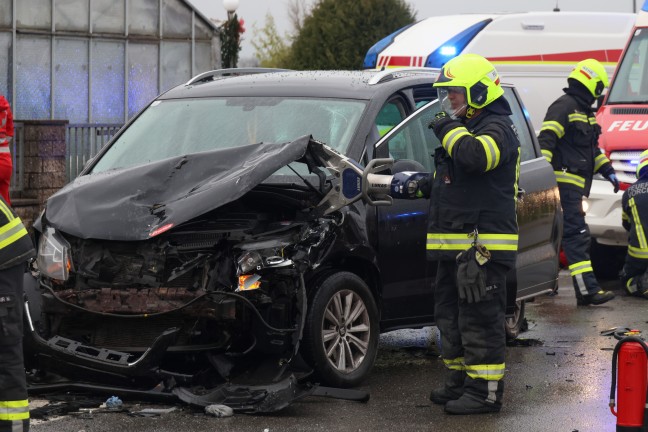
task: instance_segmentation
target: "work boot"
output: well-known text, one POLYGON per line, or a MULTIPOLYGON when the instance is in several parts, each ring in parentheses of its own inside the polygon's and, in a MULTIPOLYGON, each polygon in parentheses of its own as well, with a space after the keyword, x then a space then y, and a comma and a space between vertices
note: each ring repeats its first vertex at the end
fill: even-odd
POLYGON ((447 402, 444 409, 446 413, 458 415, 482 414, 487 413, 496 413, 500 411, 501 407, 500 405, 490 404, 485 402, 481 402, 465 394, 456 400, 452 400, 447 402))
POLYGON ((431 391, 429 399, 435 404, 444 405, 450 401, 458 400, 462 395, 462 393, 457 393, 450 390, 445 387, 434 389, 431 391))
POLYGON ((577 305, 581 306, 588 305, 600 305, 605 303, 611 300, 615 297, 614 293, 610 291, 599 290, 598 292, 592 295, 589 295, 577 298, 577 305))

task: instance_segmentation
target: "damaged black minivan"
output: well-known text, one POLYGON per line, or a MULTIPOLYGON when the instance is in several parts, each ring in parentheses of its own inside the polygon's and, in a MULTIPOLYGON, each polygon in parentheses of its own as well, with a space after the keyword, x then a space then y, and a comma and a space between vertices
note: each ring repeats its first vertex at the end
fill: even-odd
MULTIPOLYGON (((319 383, 334 387, 358 386, 373 366, 380 332, 432 325, 434 266, 425 261, 427 200, 391 200, 386 196, 357 195, 362 187, 359 177, 347 176, 349 166, 361 170, 376 160, 393 159, 393 165, 380 167, 382 173, 433 170, 431 154, 438 142, 426 125, 439 109, 432 85, 439 71, 387 71, 275 72, 226 77, 214 70, 164 93, 130 121, 72 182, 50 198, 36 226, 38 257, 26 279, 27 307, 25 347, 31 394, 54 389, 86 388, 118 394, 120 390, 156 399, 175 398, 198 406, 221 402, 241 411, 262 412, 279 410, 299 397, 317 393, 319 383)), ((509 334, 516 336, 524 316, 524 301, 556 287, 562 221, 554 176, 542 155, 516 91, 504 85, 522 145, 522 160, 518 214, 520 233, 518 269, 509 276, 509 334)))

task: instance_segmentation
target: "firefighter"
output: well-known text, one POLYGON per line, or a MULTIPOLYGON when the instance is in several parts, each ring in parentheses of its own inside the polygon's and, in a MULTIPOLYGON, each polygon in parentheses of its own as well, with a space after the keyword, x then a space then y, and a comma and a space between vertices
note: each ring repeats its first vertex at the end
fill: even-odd
POLYGON ((506 273, 515 266, 518 238, 516 210, 520 156, 520 145, 516 130, 510 118, 511 109, 504 97, 498 74, 490 62, 477 54, 462 54, 445 64, 435 84, 443 109, 429 124, 442 144, 434 153, 436 174, 418 181, 415 195, 431 197, 427 239, 427 258, 437 262, 434 314, 441 337, 442 358, 449 371, 444 386, 431 392, 430 399, 436 404, 445 404, 445 412, 452 414, 472 414, 498 412, 502 405, 505 345, 506 273))
POLYGON ((538 137, 543 154, 553 167, 559 190, 564 222, 562 244, 569 266, 578 305, 599 305, 614 299, 614 293, 602 290, 594 274, 589 254, 591 238, 582 205, 583 195, 588 197, 594 173, 600 173, 612 184, 615 194, 619 189, 619 181, 609 160, 598 147, 598 138, 601 133, 601 129, 596 120, 592 105, 609 83, 607 74, 603 66, 595 59, 587 59, 578 63, 568 77, 568 87, 562 90, 566 92, 549 106, 538 137))
POLYGON ((32 241, 20 219, 0 196, 0 432, 24 432, 29 430, 29 412, 22 343, 23 335, 23 275, 26 261, 35 255, 32 241))
POLYGON ((12 113, 8 102, 4 96, 0 95, 0 194, 10 206, 9 187, 13 169, 12 159, 10 152, 10 145, 14 135, 14 126, 12 113))
POLYGON ((626 261, 621 274, 624 286, 628 294, 648 299, 648 238, 646 232, 648 228, 648 149, 641 153, 639 162, 636 168, 637 181, 624 192, 622 198, 622 225, 629 233, 626 261))

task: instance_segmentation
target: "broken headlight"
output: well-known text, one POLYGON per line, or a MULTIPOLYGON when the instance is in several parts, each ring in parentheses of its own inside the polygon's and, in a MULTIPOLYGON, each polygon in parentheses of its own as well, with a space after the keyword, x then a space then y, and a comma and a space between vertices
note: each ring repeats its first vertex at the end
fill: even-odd
POLYGON ((238 269, 238 275, 245 275, 261 266, 263 265, 263 260, 260 254, 256 251, 246 251, 237 258, 238 269))
POLYGON ((72 261, 70 255, 70 245, 65 239, 52 228, 47 228, 41 236, 39 241, 37 263, 41 273, 53 279, 64 281, 68 279, 69 272, 72 266, 72 261))

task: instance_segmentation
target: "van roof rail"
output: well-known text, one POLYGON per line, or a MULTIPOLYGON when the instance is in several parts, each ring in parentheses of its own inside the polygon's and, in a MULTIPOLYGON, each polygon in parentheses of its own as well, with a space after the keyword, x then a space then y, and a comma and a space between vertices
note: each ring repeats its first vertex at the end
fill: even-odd
POLYGON ((213 81, 220 78, 261 73, 276 72, 290 71, 290 69, 271 68, 253 67, 247 68, 229 68, 213 70, 201 73, 190 79, 184 86, 188 86, 213 81))
POLYGON ((418 74, 438 74, 441 69, 426 67, 403 67, 401 68, 397 68, 382 70, 371 77, 368 82, 369 85, 374 85, 402 77, 415 75, 418 74))

